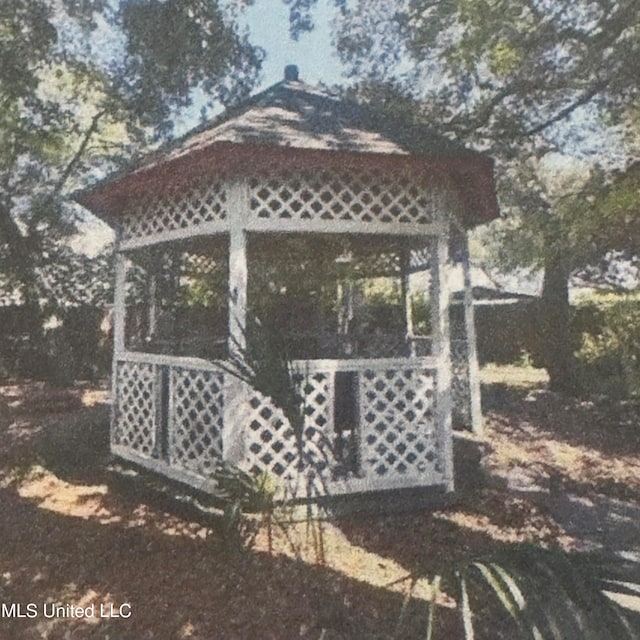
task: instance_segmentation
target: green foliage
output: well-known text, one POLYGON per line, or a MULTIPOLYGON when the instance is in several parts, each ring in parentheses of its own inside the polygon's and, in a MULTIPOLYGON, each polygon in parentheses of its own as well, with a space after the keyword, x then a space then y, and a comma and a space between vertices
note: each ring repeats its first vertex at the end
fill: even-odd
MULTIPOLYGON (((595 557, 567 553, 535 547, 518 547, 503 552, 493 557, 475 560, 442 576, 444 591, 454 592, 460 617, 460 637, 466 640, 489 637, 497 623, 504 627, 505 618, 513 623, 512 638, 519 640, 601 640, 606 637, 621 640, 634 640, 639 636, 626 618, 621 608, 605 594, 613 575, 611 562, 604 565, 595 557)), ((437 639, 435 618, 437 614, 433 601, 440 587, 440 575, 432 581, 434 596, 428 604, 428 623, 426 637, 437 639)), ((401 623, 395 637, 400 637, 401 623)))
POLYGON ((635 61, 640 55, 640 5, 630 0, 615 3, 583 1, 560 3, 525 0, 418 0, 393 4, 382 0, 356 0, 339 4, 335 42, 342 60, 360 83, 359 97, 384 109, 387 114, 408 113, 412 119, 433 124, 462 143, 478 147, 496 157, 499 197, 504 220, 495 223, 483 237, 501 268, 544 268, 547 274, 544 290, 547 344, 545 362, 554 388, 561 389, 572 371, 571 354, 561 347, 566 342, 568 310, 566 284, 572 271, 601 259, 610 249, 638 251, 638 189, 620 182, 614 190, 596 164, 616 160, 616 153, 624 152, 623 139, 611 125, 638 126, 633 109, 637 109, 635 61), (566 166, 542 166, 541 157, 552 158, 550 152, 589 158, 590 169, 582 177, 570 172, 574 184, 554 184, 556 175, 566 171, 566 166), (406 107, 411 98, 416 102, 412 109, 406 107))
POLYGON ((545 135, 547 143, 557 147, 562 143, 555 123, 566 121, 570 114, 587 103, 610 113, 620 113, 633 99, 633 92, 628 90, 637 84, 632 69, 640 44, 638 29, 640 10, 637 3, 626 1, 610 5, 580 0, 570 5, 523 0, 452 0, 444 2, 425 0, 394 4, 378 0, 358 0, 340 6, 336 42, 343 60, 357 78, 383 82, 398 77, 405 92, 419 99, 428 99, 427 109, 435 120, 460 136, 487 141, 494 151, 503 150, 521 155, 530 151, 522 147, 523 142, 533 142, 538 148, 543 140, 532 136, 545 135), (445 77, 445 82, 434 82, 433 77, 445 77))
POLYGON ((42 0, 17 0, 1 4, 0 16, 0 275, 13 280, 27 305, 39 306, 42 277, 39 268, 45 249, 51 262, 64 263, 68 256, 64 246, 82 214, 67 201, 68 194, 94 179, 97 173, 114 168, 171 133, 173 116, 189 103, 195 89, 212 100, 229 103, 245 95, 255 81, 263 54, 239 32, 238 23, 221 2, 194 0, 169 1, 149 0, 62 0, 56 4, 42 0))
POLYGON ((275 496, 277 489, 277 484, 268 474, 264 473, 258 476, 254 476, 227 462, 220 462, 215 471, 215 477, 218 484, 218 492, 216 497, 222 500, 225 505, 224 509, 222 534, 225 547, 231 551, 240 551, 249 549, 253 546, 259 527, 259 522, 246 518, 247 514, 260 514, 270 531, 271 523, 275 508, 275 496))
POLYGON ((640 294, 614 294, 593 296, 579 303, 576 308, 573 332, 580 341, 580 346, 577 353, 579 382, 582 389, 585 393, 597 395, 608 395, 617 398, 640 395, 640 294))
POLYGON ((122 5, 122 28, 128 36, 127 51, 130 57, 127 67, 127 76, 136 79, 136 102, 143 116, 167 116, 161 112, 168 101, 179 106, 188 106, 191 102, 191 92, 194 87, 202 87, 209 96, 215 96, 227 102, 245 95, 255 80, 255 71, 260 65, 261 53, 250 45, 245 37, 240 36, 235 26, 230 25, 220 3, 197 0, 167 0, 163 2, 156 0, 126 0, 122 5))
POLYGON ((604 584, 601 574, 582 559, 565 554, 559 551, 549 551, 533 547, 505 553, 500 557, 487 561, 473 562, 465 570, 468 580, 473 582, 478 590, 493 593, 502 608, 516 624, 520 638, 535 640, 570 640, 576 638, 587 640, 598 640, 605 637, 614 637, 623 640, 637 638, 620 610, 602 591, 604 584))
POLYGON ((299 451, 302 451, 302 442, 304 426, 304 397, 295 380, 295 374, 292 368, 287 344, 282 332, 278 327, 263 322, 254 316, 250 318, 245 336, 247 345, 233 344, 227 363, 221 364, 228 372, 265 396, 271 398, 275 405, 280 408, 294 431, 299 451))

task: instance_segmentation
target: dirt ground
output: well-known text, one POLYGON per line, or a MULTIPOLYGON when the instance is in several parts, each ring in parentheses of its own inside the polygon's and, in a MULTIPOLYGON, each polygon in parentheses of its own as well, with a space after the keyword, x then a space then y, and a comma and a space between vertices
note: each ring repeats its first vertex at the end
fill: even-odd
MULTIPOLYGON (((231 550, 220 527, 197 518, 178 504, 153 499, 133 482, 117 481, 108 469, 108 393, 100 388, 50 389, 37 382, 0 385, 0 607, 0 639, 115 640, 308 639, 312 640, 424 638, 434 575, 447 575, 470 560, 528 544, 569 552, 601 552, 633 567, 640 566, 640 405, 568 400, 544 390, 544 379, 534 372, 486 370, 483 392, 486 429, 484 437, 461 436, 456 443, 457 491, 451 503, 395 513, 342 516, 318 523, 274 526, 272 544, 263 525, 250 549, 231 550), (75 608, 47 617, 55 604, 87 609, 95 615, 79 615, 75 608), (12 604, 20 605, 21 618, 6 611, 12 604)), ((437 598, 435 640, 462 637, 458 612, 446 582, 437 598)), ((512 629, 492 623, 478 637, 509 638, 512 629)))

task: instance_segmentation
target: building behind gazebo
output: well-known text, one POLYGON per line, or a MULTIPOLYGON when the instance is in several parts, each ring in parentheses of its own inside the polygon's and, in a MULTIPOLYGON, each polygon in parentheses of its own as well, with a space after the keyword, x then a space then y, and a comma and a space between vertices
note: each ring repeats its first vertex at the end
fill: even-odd
POLYGON ((353 104, 338 101, 298 81, 296 68, 288 68, 285 80, 144 162, 140 167, 105 182, 78 197, 79 201, 114 227, 118 236, 114 340, 112 450, 117 456, 204 490, 215 490, 215 471, 221 460, 275 478, 283 491, 339 494, 425 486, 453 488, 452 415, 461 425, 478 430, 481 422, 471 299, 467 295, 464 340, 450 340, 447 272, 452 260, 461 260, 468 275, 466 230, 497 215, 491 160, 452 143, 428 129, 381 120, 353 104), (258 350, 270 334, 283 342, 304 404, 304 435, 299 440, 274 401, 229 372, 228 359, 258 350), (383 276, 397 279, 402 308, 377 314, 357 303, 360 281, 383 276), (428 332, 418 335, 410 301, 410 274, 422 270, 430 272, 428 332))

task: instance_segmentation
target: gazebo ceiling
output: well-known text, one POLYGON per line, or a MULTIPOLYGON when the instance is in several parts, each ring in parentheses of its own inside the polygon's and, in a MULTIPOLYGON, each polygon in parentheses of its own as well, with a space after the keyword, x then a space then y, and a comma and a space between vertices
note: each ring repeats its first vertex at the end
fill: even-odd
POLYGON ((287 173, 302 169, 329 168, 343 170, 368 168, 396 173, 415 173, 426 176, 439 176, 452 182, 465 202, 464 224, 469 226, 492 219, 498 215, 493 178, 493 160, 450 141, 430 128, 381 116, 355 103, 339 100, 316 88, 297 80, 297 72, 290 70, 286 79, 249 99, 235 109, 230 109, 211 122, 195 129, 182 138, 143 159, 139 164, 113 176, 94 187, 76 195, 77 202, 109 220, 128 207, 132 201, 169 186, 173 188, 209 177, 287 173))

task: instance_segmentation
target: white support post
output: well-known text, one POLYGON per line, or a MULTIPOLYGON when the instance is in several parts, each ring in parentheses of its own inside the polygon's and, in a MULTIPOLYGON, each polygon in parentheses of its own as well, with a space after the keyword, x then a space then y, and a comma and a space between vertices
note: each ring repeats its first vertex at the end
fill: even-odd
POLYGON ((477 352, 475 322, 473 300, 473 294, 467 232, 461 230, 461 254, 464 284, 464 318, 465 324, 468 377, 471 429, 474 434, 482 435, 483 430, 483 424, 481 404, 481 396, 479 368, 477 352))
POLYGON ((229 351, 240 355, 246 347, 247 296, 248 273, 246 232, 244 223, 249 206, 249 194, 246 185, 242 182, 230 186, 228 192, 228 205, 230 217, 229 264, 229 351))
POLYGON ((157 310, 158 304, 157 277, 157 273, 155 272, 148 276, 148 299, 149 303, 148 310, 148 338, 153 339, 157 338, 157 319, 158 315, 157 310))
POLYGON ((444 481, 448 491, 454 491, 453 459, 452 404, 451 381, 452 377, 451 360, 449 307, 450 299, 448 276, 449 272, 449 237, 448 230, 443 230, 433 241, 432 247, 431 290, 431 301, 433 348, 437 361, 437 374, 436 411, 439 446, 444 481))
POLYGON ((112 326, 113 336, 113 351, 111 387, 112 399, 110 433, 110 445, 114 446, 120 400, 118 396, 118 361, 125 349, 126 286, 127 270, 127 261, 125 256, 120 252, 118 239, 116 241, 115 252, 115 281, 112 326))
MULTIPOLYGON (((242 360, 246 349, 248 264, 247 259, 247 237, 245 224, 249 210, 250 198, 247 181, 241 181, 229 186, 227 194, 230 228, 229 237, 228 328, 229 332, 228 343, 229 354, 242 360)), ((248 427, 246 420, 249 411, 246 385, 231 374, 225 372, 225 398, 223 422, 223 459, 235 463, 241 462, 244 458, 244 430, 248 427)))
POLYGON ((125 351, 125 327, 126 305, 126 285, 127 269, 126 258, 116 247, 116 263, 115 268, 116 272, 114 296, 113 319, 113 332, 114 354, 116 356, 125 351))
POLYGON ((405 247, 402 252, 401 259, 401 289, 402 301, 404 308, 406 335, 406 339, 410 350, 409 354, 412 358, 416 356, 416 346, 414 338, 414 321, 409 278, 410 254, 409 248, 405 247))

